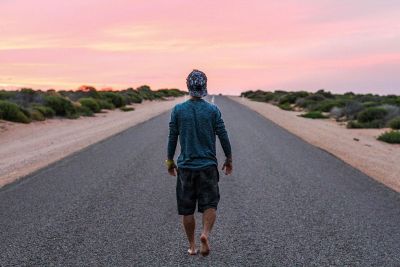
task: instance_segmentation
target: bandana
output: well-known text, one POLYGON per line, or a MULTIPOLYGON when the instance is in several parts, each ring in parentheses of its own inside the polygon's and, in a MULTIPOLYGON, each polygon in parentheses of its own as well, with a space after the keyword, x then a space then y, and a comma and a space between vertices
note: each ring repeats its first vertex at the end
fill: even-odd
POLYGON ((203 97, 207 95, 207 78, 205 74, 201 71, 194 69, 188 76, 186 80, 187 86, 189 91, 189 95, 199 97, 203 97))

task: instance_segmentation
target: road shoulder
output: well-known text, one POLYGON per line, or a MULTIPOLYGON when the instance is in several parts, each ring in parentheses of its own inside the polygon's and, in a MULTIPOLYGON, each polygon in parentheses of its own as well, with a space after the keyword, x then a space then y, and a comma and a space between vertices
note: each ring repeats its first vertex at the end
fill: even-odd
POLYGON ((166 101, 145 101, 141 104, 136 104, 132 105, 136 110, 129 112, 123 112, 117 109, 103 113, 99 113, 94 117, 82 117, 76 120, 62 119, 51 119, 41 122, 34 122, 27 125, 25 124, 6 122, 2 121, 0 135, 0 187, 10 183, 18 179, 65 157, 86 147, 163 113, 171 109, 174 105, 183 101, 184 97, 180 97, 166 101))
POLYGON ((348 129, 332 120, 314 120, 298 117, 299 112, 284 111, 271 104, 253 101, 237 96, 229 96, 229 98, 251 109, 309 143, 318 147, 334 155, 359 170, 396 191, 400 193, 400 163, 400 145, 387 144, 375 139, 386 129, 348 129))

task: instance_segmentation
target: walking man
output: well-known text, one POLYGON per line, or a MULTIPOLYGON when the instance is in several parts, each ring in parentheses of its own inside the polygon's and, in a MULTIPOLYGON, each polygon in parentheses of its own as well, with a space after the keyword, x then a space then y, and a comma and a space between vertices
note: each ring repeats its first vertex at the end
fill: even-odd
POLYGON ((176 191, 178 214, 182 216, 183 225, 189 242, 188 254, 195 256, 198 252, 195 241, 195 222, 194 213, 197 205, 198 212, 203 213, 202 218, 203 227, 200 239, 201 244, 200 249, 201 255, 206 256, 210 253, 209 235, 215 221, 217 207, 220 197, 218 184, 219 180, 219 173, 216 155, 216 136, 218 136, 226 158, 221 170, 227 175, 232 174, 232 159, 231 146, 221 113, 217 106, 206 101, 202 97, 207 96, 207 76, 199 70, 193 70, 188 76, 186 81, 189 92, 190 98, 184 102, 176 105, 172 110, 169 125, 168 147, 166 164, 169 174, 177 177, 176 191), (177 167, 174 162, 174 157, 179 135, 181 152, 177 159, 177 167))

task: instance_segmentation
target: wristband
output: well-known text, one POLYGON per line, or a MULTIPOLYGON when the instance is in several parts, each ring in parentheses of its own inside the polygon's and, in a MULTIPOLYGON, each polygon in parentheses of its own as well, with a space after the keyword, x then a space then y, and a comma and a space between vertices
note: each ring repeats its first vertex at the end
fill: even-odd
POLYGON ((175 165, 174 160, 170 159, 166 159, 168 160, 165 160, 165 164, 168 170, 173 168, 175 165))

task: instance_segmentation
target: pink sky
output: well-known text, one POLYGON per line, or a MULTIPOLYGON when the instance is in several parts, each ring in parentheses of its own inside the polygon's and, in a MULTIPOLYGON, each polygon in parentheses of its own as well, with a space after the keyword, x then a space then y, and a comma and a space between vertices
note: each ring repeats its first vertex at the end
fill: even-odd
POLYGON ((209 93, 238 94, 242 91, 250 89, 316 90, 323 88, 336 92, 356 91, 386 94, 400 92, 400 0, 354 0, 342 1, 332 0, 272 1, 262 0, 244 1, 130 0, 67 0, 0 0, 0 88, 26 86, 37 88, 75 89, 84 84, 92 85, 98 88, 109 87, 120 89, 147 84, 154 89, 170 87, 185 89, 185 77, 194 68, 205 71, 209 80, 209 93))

